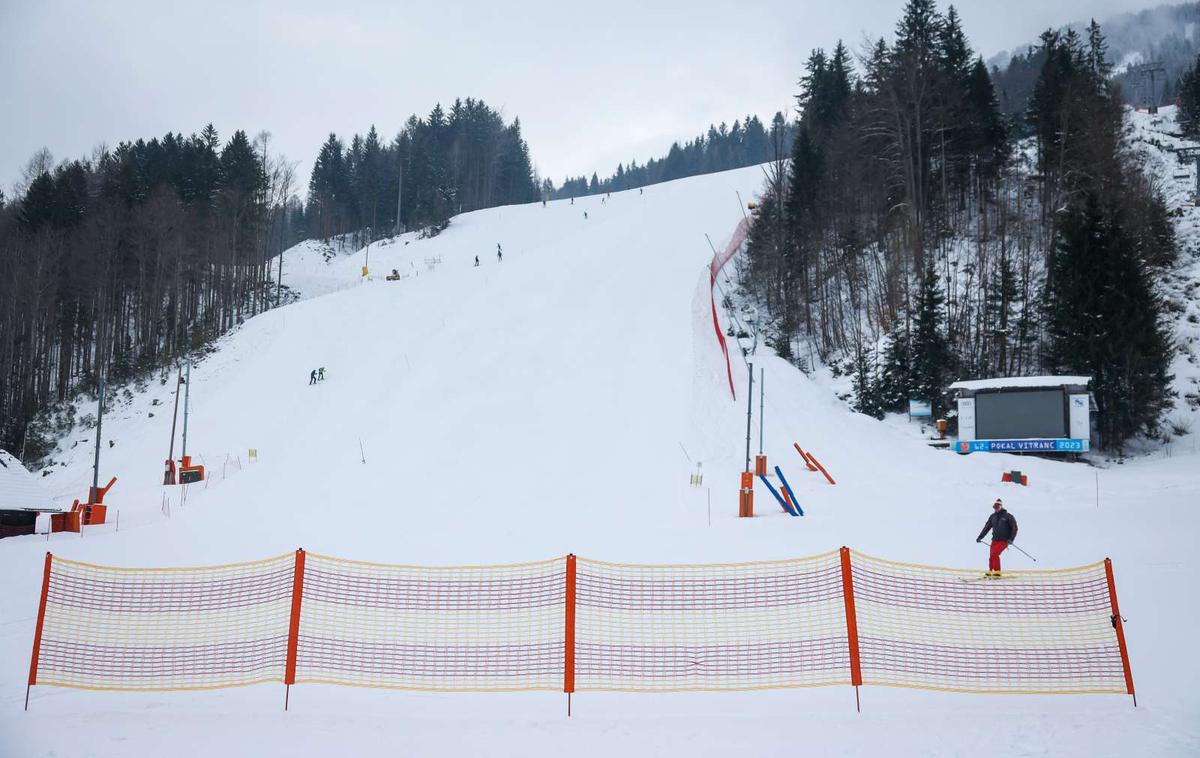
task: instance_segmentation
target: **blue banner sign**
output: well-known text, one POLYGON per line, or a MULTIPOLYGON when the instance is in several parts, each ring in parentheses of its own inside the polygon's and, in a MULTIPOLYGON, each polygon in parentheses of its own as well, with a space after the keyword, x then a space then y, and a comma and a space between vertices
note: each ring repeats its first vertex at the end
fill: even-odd
POLYGON ((957 453, 964 454, 979 452, 1085 452, 1090 449, 1090 441, 1086 439, 1021 439, 1017 440, 961 440, 954 445, 957 453))

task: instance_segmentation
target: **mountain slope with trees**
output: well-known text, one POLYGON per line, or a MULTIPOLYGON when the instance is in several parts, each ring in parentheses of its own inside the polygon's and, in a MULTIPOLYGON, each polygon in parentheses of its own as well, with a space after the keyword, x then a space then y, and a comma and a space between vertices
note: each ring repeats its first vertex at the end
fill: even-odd
POLYGON ((1085 36, 1049 31, 1042 36, 1041 67, 1025 116, 1034 136, 1023 142, 1014 138, 983 60, 972 52, 953 6, 942 15, 930 0, 908 0, 892 40, 879 39, 858 68, 841 42, 829 53, 813 51, 801 81, 799 124, 790 161, 774 164, 749 243, 742 285, 771 315, 770 337, 781 355, 794 358, 802 344, 853 372, 857 408, 875 414, 901 409, 909 397, 931 400, 937 413, 947 411, 944 388, 950 379, 1060 371, 1093 375, 1104 446, 1118 448, 1135 435, 1154 432, 1169 399, 1170 348, 1153 284, 1154 276, 1174 264, 1176 244, 1164 200, 1145 173, 1125 134, 1121 99, 1099 26, 1093 23, 1085 36))

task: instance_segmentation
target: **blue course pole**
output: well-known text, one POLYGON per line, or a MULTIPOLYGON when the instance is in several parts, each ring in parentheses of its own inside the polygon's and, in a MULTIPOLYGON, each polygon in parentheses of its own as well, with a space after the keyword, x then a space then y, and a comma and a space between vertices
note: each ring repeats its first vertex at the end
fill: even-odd
POLYGON ((775 466, 775 471, 780 480, 782 487, 784 488, 792 502, 796 511, 796 515, 803 516, 804 514, 803 510, 799 504, 799 502, 782 473, 779 467, 775 466))
POLYGON ((787 503, 766 478, 760 475, 759 478, 779 503, 785 512, 792 516, 797 516, 798 514, 787 503))

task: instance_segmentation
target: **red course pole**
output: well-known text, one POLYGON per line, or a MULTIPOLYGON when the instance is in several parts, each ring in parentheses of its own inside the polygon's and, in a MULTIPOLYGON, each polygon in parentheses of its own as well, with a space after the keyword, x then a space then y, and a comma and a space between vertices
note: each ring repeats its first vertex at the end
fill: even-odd
POLYGON ((25 701, 25 710, 28 710, 29 695, 31 687, 36 684, 41 642, 42 637, 51 571, 52 559, 52 554, 47 552, 45 558, 43 580, 31 657, 31 661, 25 701))
POLYGON ((566 556, 565 626, 564 663, 564 691, 567 695, 568 718, 571 714, 571 696, 575 689, 575 622, 576 600, 576 557, 573 553, 566 556))
POLYGON ((295 556, 295 564, 292 597, 284 681, 285 685, 285 711, 287 710, 290 697, 290 686, 295 683, 298 642, 298 635, 302 600, 305 559, 305 553, 304 549, 297 549, 295 556))
POLYGON ((855 687, 856 701, 856 710, 861 711, 861 706, 859 698, 859 688, 862 684, 861 664, 853 586, 850 549, 843 546, 840 551, 843 590, 851 673, 851 684, 855 687))
POLYGON ((1119 609, 1111 560, 1106 558, 1104 562, 1112 613, 1112 623, 1115 630, 1123 666, 1123 670, 1128 694, 1132 695, 1134 704, 1136 708, 1136 698, 1123 627, 1123 621, 1119 609))

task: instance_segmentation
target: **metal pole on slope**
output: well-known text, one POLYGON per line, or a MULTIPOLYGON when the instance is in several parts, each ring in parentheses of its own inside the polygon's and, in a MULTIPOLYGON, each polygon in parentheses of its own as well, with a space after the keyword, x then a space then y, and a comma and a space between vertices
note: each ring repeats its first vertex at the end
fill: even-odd
POLYGON ((752 363, 747 363, 749 383, 747 394, 747 425, 746 440, 745 471, 750 471, 749 461, 750 455, 751 433, 752 405, 753 371, 753 367, 752 363))
POLYGON ((190 368, 191 364, 189 359, 187 366, 184 382, 184 414, 182 436, 182 444, 181 457, 186 457, 186 450, 188 423, 190 392, 190 368))
MULTIPOLYGON (((104 394, 105 384, 102 374, 99 379, 99 397, 97 419, 95 455, 94 460, 92 492, 89 497, 89 503, 98 491, 98 467, 99 463, 102 425, 104 394)), ((82 534, 82 526, 80 530, 82 534)))
POLYGON ((759 456, 763 455, 763 430, 765 418, 764 410, 765 394, 764 396, 765 376, 765 369, 760 367, 760 437, 759 456))
MULTIPOLYGON (((173 454, 176 431, 176 426, 178 417, 179 395, 179 387, 183 382, 182 369, 181 367, 177 373, 177 381, 173 413, 171 437, 169 452, 168 461, 174 461, 173 454)), ((164 476, 164 484, 173 483, 166 481, 166 473, 164 476)))

